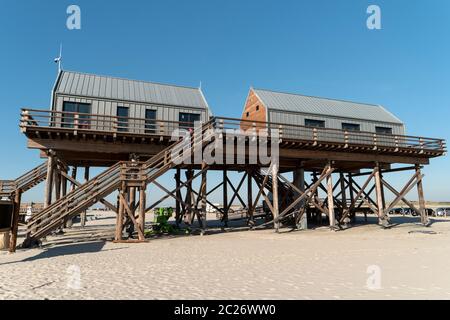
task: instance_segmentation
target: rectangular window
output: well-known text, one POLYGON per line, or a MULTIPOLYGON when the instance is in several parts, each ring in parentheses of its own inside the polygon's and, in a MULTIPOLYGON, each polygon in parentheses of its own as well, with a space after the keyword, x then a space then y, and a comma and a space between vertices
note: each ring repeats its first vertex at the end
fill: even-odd
POLYGON ((374 129, 376 129, 376 133, 383 134, 392 134, 392 128, 386 127, 378 127, 378 126, 374 129))
POLYGON ((325 128, 325 121, 321 120, 305 119, 305 126, 310 127, 325 128))
POLYGON ((192 128, 194 128, 194 123, 198 121, 200 121, 200 114, 188 113, 179 113, 179 117, 180 127, 182 129, 188 130, 192 128))
POLYGON ((156 110, 146 109, 145 112, 145 133, 148 134, 155 134, 156 132, 156 110))
POLYGON ((74 128, 75 124, 75 120, 77 119, 77 127, 81 129, 89 129, 90 125, 90 118, 89 114, 91 113, 91 105, 86 103, 72 102, 67 102, 67 101, 63 103, 63 106, 62 127, 70 128, 74 128))
POLYGON ((360 131, 360 126, 359 124, 343 123, 342 124, 342 129, 348 131, 360 131))
POLYGON ((127 132, 128 130, 128 125, 129 109, 128 107, 118 106, 117 109, 117 131, 123 132, 127 132))

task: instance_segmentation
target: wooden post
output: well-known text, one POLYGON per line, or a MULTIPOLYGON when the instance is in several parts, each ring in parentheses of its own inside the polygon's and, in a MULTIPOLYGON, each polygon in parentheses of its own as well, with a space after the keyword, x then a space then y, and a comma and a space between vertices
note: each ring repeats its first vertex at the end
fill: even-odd
POLYGON ((341 172, 340 175, 340 182, 341 194, 342 208, 341 217, 345 214, 348 209, 347 198, 345 182, 344 173, 341 172))
MULTIPOLYGON (((75 182, 77 178, 77 168, 75 165, 72 170, 72 178, 75 182)), ((71 191, 74 191, 76 187, 76 185, 77 184, 73 183, 71 185, 71 191)))
MULTIPOLYGON (((192 219, 192 181, 188 181, 190 182, 187 184, 186 199, 186 207, 185 222, 189 224, 191 223, 192 219)), ((186 172, 186 176, 187 180, 190 180, 193 176, 193 168, 189 167, 186 172)))
POLYGON ((53 181, 54 170, 55 162, 55 158, 51 149, 48 152, 47 173, 46 179, 45 196, 44 208, 46 208, 50 205, 52 201, 53 181))
POLYGON ((416 165, 415 168, 417 175, 417 187, 419 203, 419 208, 421 216, 421 223, 425 225, 427 225, 429 221, 428 222, 428 217, 426 209, 426 204, 424 196, 423 185, 420 165, 416 165))
MULTIPOLYGON (((62 175, 61 178, 61 185, 62 197, 66 196, 67 194, 67 185, 68 181, 66 177, 62 175)), ((66 174, 68 173, 67 169, 63 169, 66 174)))
POLYGON ((224 223, 225 227, 228 227, 228 210, 229 212, 228 203, 228 186, 227 171, 225 168, 223 171, 223 216, 222 220, 224 223))
POLYGON ((205 232, 207 227, 207 200, 207 173, 206 166, 207 166, 206 162, 202 162, 202 170, 204 170, 202 173, 201 178, 201 184, 200 193, 202 198, 201 199, 201 232, 202 236, 205 232))
POLYGON ((274 223, 275 231, 279 233, 280 223, 278 220, 279 212, 278 191, 278 163, 273 163, 272 168, 272 194, 273 198, 272 202, 274 219, 274 223))
MULTIPOLYGON (((86 221, 87 211, 83 211, 80 216, 81 220, 81 227, 84 228, 86 223, 86 221)), ((86 183, 89 179, 89 167, 87 166, 85 167, 84 178, 84 179, 86 183)))
POLYGON ((54 172, 54 177, 55 195, 55 201, 58 201, 61 197, 61 182, 62 184, 61 174, 60 172, 61 168, 59 164, 57 164, 55 169, 54 172))
MULTIPOLYGON (((304 192, 305 190, 305 185, 304 168, 299 168, 293 171, 293 183, 300 191, 304 192)), ((307 220, 307 216, 306 211, 303 211, 303 213, 297 226, 298 230, 304 230, 308 229, 307 220)), ((303 199, 302 202, 301 200, 296 208, 296 210, 300 210, 306 205, 307 205, 303 199)))
POLYGON ((378 163, 376 165, 375 177, 376 191, 377 207, 377 211, 379 220, 379 224, 384 224, 385 222, 384 210, 382 194, 382 185, 380 173, 380 167, 378 163))
POLYGON ((253 183, 252 178, 252 174, 251 170, 248 171, 247 180, 247 212, 249 213, 248 218, 248 222, 251 228, 254 224, 253 205, 253 196, 252 185, 253 183))
MULTIPOLYGON (((145 234, 145 220, 146 200, 146 191, 145 187, 141 187, 140 190, 139 210, 138 225, 144 236, 145 234)), ((146 237, 142 237, 140 233, 138 233, 139 235, 139 240, 144 241, 146 237)))
POLYGON ((182 198, 181 193, 180 187, 181 183, 180 181, 181 177, 181 169, 177 167, 175 176, 176 186, 176 190, 177 188, 176 195, 177 199, 174 201, 176 201, 176 206, 175 210, 176 220, 177 226, 181 221, 181 205, 179 200, 177 200, 182 198))
MULTIPOLYGON (((353 177, 351 173, 348 174, 349 191, 351 203, 355 202, 354 201, 354 197, 353 182, 353 177)), ((354 211, 349 213, 350 217, 350 219, 351 219, 353 223, 355 219, 355 214, 354 210, 351 211, 354 211)))
MULTIPOLYGON (((77 175, 77 168, 75 165, 72 169, 71 178, 72 176, 73 181, 75 181, 76 181, 77 175)), ((71 228, 73 225, 73 218, 70 218, 66 223, 66 228, 71 228)), ((77 185, 73 182, 71 184, 70 192, 74 191, 77 186, 75 186, 77 185)))
MULTIPOLYGON (((327 198, 328 202, 329 218, 329 224, 331 229, 334 229, 336 224, 335 217, 334 205, 333 190, 333 185, 332 174, 327 175, 327 198)), ((331 163, 329 163, 328 166, 328 173, 331 169, 331 163)))
POLYGON ((14 195, 13 212, 13 217, 12 224, 10 241, 9 248, 9 252, 13 253, 14 252, 16 251, 17 239, 18 230, 21 200, 22 191, 17 189, 14 195))
MULTIPOLYGON (((116 241, 120 241, 122 240, 124 217, 124 207, 122 201, 118 200, 119 205, 118 210, 118 212, 116 222, 115 239, 116 241)), ((122 187, 119 191, 119 193, 123 193, 123 184, 122 187)))
MULTIPOLYGON (((319 211, 317 213, 317 221, 316 221, 319 226, 322 224, 322 213, 323 212, 319 211)), ((312 174, 312 182, 313 184, 318 180, 317 173, 314 171, 312 174)), ((314 193, 314 196, 317 200, 318 198, 318 189, 317 187, 314 193)))

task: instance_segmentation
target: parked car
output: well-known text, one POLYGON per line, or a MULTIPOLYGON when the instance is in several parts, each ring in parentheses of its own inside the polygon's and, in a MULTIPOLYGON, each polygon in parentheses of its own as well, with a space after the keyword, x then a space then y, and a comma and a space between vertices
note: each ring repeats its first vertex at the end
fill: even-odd
POLYGON ((389 214, 396 214, 407 215, 411 214, 411 211, 413 211, 409 208, 395 208, 390 210, 389 214))
POLYGON ((435 215, 438 216, 442 216, 447 217, 445 216, 450 216, 450 208, 436 208, 435 211, 435 215))

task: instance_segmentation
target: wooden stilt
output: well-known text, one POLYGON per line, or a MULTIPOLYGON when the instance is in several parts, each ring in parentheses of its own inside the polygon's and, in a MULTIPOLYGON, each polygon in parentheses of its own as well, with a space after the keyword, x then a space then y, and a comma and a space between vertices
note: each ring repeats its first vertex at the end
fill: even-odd
POLYGON ((181 208, 181 204, 179 200, 177 200, 182 198, 180 187, 181 181, 181 169, 177 167, 175 176, 176 186, 176 190, 177 188, 176 195, 177 199, 175 199, 176 203, 175 212, 177 226, 181 221, 182 217, 181 208))
POLYGON ((19 221, 20 210, 21 200, 22 191, 17 189, 14 195, 13 212, 13 217, 11 233, 9 248, 9 252, 13 253, 14 252, 16 251, 17 240, 19 221))
MULTIPOLYGON (((80 216, 81 220, 80 223, 82 228, 84 228, 86 223, 87 211, 83 211, 80 216)), ((84 179, 86 183, 89 179, 89 167, 87 166, 85 167, 84 178, 84 179)))
POLYGON ((192 209, 193 211, 192 204, 192 183, 191 179, 193 176, 193 170, 191 167, 187 169, 186 174, 186 179, 190 181, 187 185, 186 197, 185 201, 186 205, 185 222, 189 224, 191 224, 192 218, 192 209))
POLYGON ((206 202, 207 196, 207 170, 205 170, 207 165, 205 161, 202 164, 202 170, 203 172, 201 178, 201 185, 200 189, 201 201, 201 229, 202 235, 206 232, 207 224, 207 200, 206 202))
MULTIPOLYGON (((348 182, 350 199, 352 204, 353 204, 354 200, 353 180, 353 176, 352 173, 349 173, 348 176, 348 182)), ((351 210, 351 212, 349 212, 349 215, 352 222, 353 224, 355 221, 355 214, 354 210, 351 210)))
MULTIPOLYGON (((331 229, 334 229, 336 224, 335 217, 334 204, 333 189, 333 185, 332 176, 331 174, 327 176, 327 198, 328 202, 329 218, 329 224, 331 229)), ((331 169, 331 164, 328 165, 328 171, 332 170, 331 169)))
MULTIPOLYGON (((306 191, 305 190, 305 178, 304 176, 305 172, 303 168, 299 168, 293 171, 293 184, 302 192, 306 191)), ((308 228, 307 221, 307 216, 304 209, 306 203, 303 199, 298 205, 295 209, 299 211, 299 214, 301 211, 301 216, 298 221, 297 228, 300 230, 305 230, 308 228)))
POLYGON ((51 149, 48 153, 47 172, 46 182, 45 193, 45 197, 44 208, 46 208, 50 205, 52 201, 53 181, 55 162, 55 158, 51 149))
POLYGON ((120 201, 120 196, 121 192, 122 194, 124 193, 123 186, 122 187, 119 191, 118 201, 119 205, 118 208, 118 212, 116 222, 115 241, 121 241, 122 239, 123 230, 124 216, 124 206, 121 200, 120 201))
POLYGON ((138 226, 142 233, 142 235, 139 233, 139 240, 145 240, 145 218, 146 200, 146 191, 144 187, 141 187, 139 197, 140 195, 139 204, 139 209, 138 226), (144 235, 144 237, 141 236, 143 235, 144 235))
POLYGON ((427 215, 425 200, 424 195, 422 178, 420 165, 416 165, 415 170, 416 170, 416 174, 418 178, 417 181, 417 187, 419 203, 419 208, 421 216, 421 223, 425 225, 429 223, 428 213, 427 215))
POLYGON ((60 171, 61 169, 60 165, 56 165, 54 172, 54 177, 55 195, 55 201, 58 201, 61 197, 61 175, 60 171))
POLYGON ((272 194, 273 198, 272 202, 274 221, 274 227, 276 232, 279 232, 280 224, 278 220, 279 213, 279 209, 278 196, 279 198, 278 191, 278 163, 274 163, 272 166, 272 194))
POLYGON ((381 225, 386 223, 385 218, 383 203, 382 194, 382 185, 380 173, 380 167, 378 163, 376 165, 375 176, 376 194, 377 206, 377 210, 379 222, 380 226, 381 225))
POLYGON ((341 198, 342 209, 341 212, 341 217, 345 215, 348 209, 347 198, 347 194, 346 190, 344 173, 341 172, 340 175, 340 180, 341 198))
POLYGON ((224 223, 225 227, 228 227, 228 214, 229 210, 228 205, 228 184, 227 169, 223 170, 223 213, 222 222, 224 223))
POLYGON ((252 186, 253 182, 252 178, 252 174, 251 170, 249 170, 247 176, 247 213, 248 223, 250 227, 253 227, 254 223, 254 219, 253 200, 253 195, 252 186))

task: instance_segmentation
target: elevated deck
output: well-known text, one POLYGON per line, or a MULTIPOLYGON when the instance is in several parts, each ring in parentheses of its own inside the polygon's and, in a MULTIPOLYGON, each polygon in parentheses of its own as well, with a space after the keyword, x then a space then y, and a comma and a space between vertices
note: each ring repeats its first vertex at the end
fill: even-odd
MULTIPOLYGON (((388 165, 396 163, 413 164, 429 164, 429 159, 443 155, 446 151, 446 142, 441 139, 402 135, 377 134, 371 132, 351 131, 323 128, 315 128, 296 125, 267 122, 257 122, 231 118, 215 117, 212 119, 214 128, 223 130, 226 138, 241 139, 250 139, 254 136, 267 135, 269 142, 275 129, 279 137, 280 159, 280 170, 287 170, 296 167, 300 161, 306 169, 315 170, 323 167, 325 161, 335 161, 338 168, 348 171, 374 167, 373 163, 378 162, 388 165)), ((122 118, 111 116, 30 109, 22 109, 20 128, 28 138, 28 147, 43 150, 51 149, 57 152, 59 158, 69 165, 109 166, 119 161, 128 161, 131 153, 145 160, 151 157, 173 143, 171 136, 176 129, 186 129, 191 124, 171 121, 151 121, 139 118, 122 118)), ((241 166, 235 165, 236 170, 241 166)))

